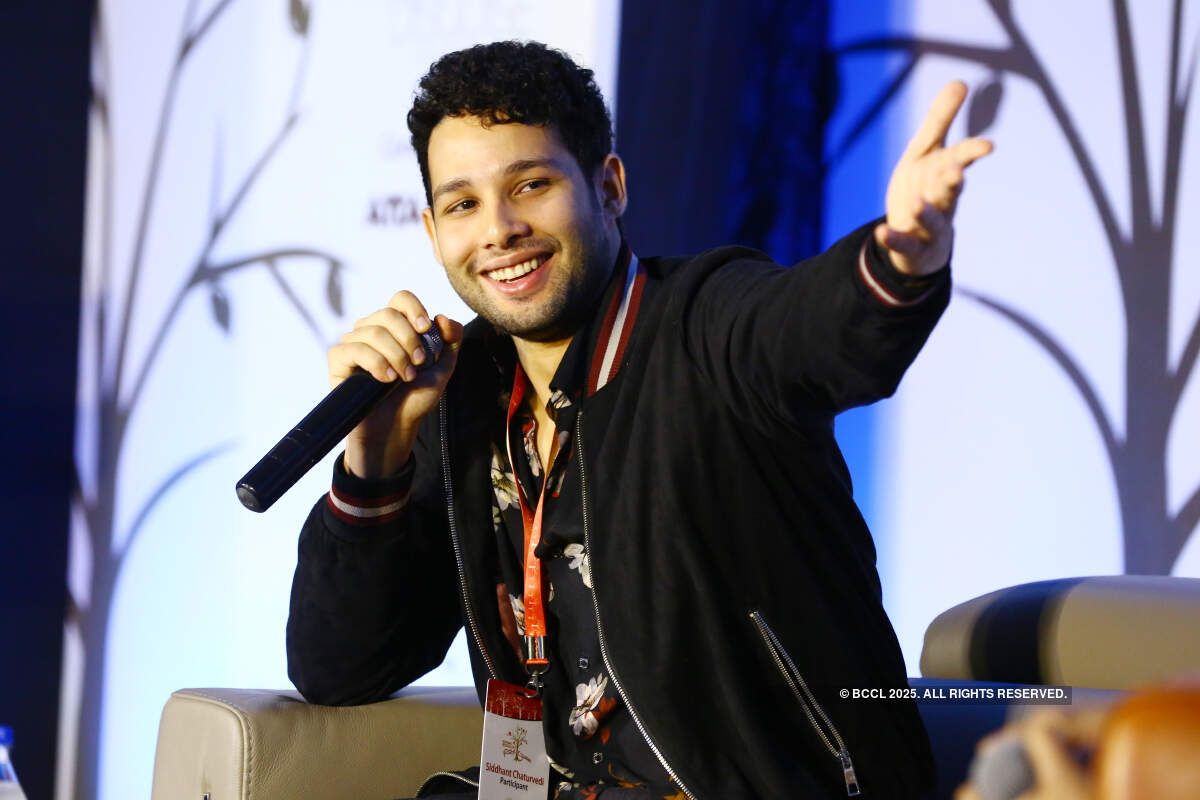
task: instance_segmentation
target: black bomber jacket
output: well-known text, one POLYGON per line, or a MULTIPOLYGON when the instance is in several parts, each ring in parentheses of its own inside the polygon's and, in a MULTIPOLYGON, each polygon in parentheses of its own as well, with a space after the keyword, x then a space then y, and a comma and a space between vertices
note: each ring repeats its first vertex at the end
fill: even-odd
MULTIPOLYGON (((872 242, 868 224, 822 254, 785 269, 754 250, 726 246, 689 258, 649 258, 640 309, 615 379, 583 401, 572 446, 583 469, 585 534, 606 668, 655 754, 689 797, 711 800, 818 797, 906 798, 924 796, 933 786, 932 757, 916 707, 911 701, 841 701, 839 689, 907 687, 906 670, 894 632, 883 608, 872 539, 853 500, 850 477, 833 436, 835 413, 891 395, 949 301, 949 268, 914 282, 894 270, 872 242)), ((525 676, 502 633, 493 577, 489 425, 501 390, 486 322, 470 324, 439 412, 424 420, 409 468, 397 479, 357 483, 352 491, 378 507, 403 506, 374 526, 351 525, 327 497, 318 502, 302 529, 287 631, 289 676, 309 702, 355 705, 385 698, 439 664, 460 627, 468 627, 473 674, 482 701, 489 676, 524 684, 525 676)), ((596 319, 582 335, 595 337, 596 319)))

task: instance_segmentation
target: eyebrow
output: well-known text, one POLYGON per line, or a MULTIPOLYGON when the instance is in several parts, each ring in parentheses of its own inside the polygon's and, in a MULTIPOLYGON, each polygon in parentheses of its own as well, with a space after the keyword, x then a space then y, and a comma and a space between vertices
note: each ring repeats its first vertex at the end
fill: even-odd
MULTIPOLYGON (((503 174, 509 176, 533 169, 550 168, 560 172, 565 172, 564 167, 559 159, 551 158, 534 158, 532 159, 522 159, 512 162, 505 167, 503 174)), ((445 194, 460 190, 471 185, 471 181, 466 178, 455 178, 444 182, 434 189, 431 196, 435 200, 445 194)))
POLYGON ((436 187, 432 193, 432 197, 435 201, 442 195, 456 191, 470 185, 470 181, 465 178, 457 178, 445 182, 436 187))

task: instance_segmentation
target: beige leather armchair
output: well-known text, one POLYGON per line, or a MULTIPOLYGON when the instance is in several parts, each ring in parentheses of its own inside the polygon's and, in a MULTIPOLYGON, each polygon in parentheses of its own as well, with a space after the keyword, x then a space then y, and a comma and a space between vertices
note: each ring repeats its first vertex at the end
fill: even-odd
POLYGON ((413 796, 423 781, 438 770, 478 764, 482 714, 473 688, 417 688, 410 688, 385 701, 364 706, 328 707, 306 704, 296 692, 246 689, 183 689, 172 694, 163 711, 158 736, 152 795, 153 800, 317 800, 327 799, 382 800, 413 796))
POLYGON ((954 606, 934 619, 926 630, 920 664, 922 675, 928 678, 988 681, 1129 690, 1200 673, 1200 578, 1121 575, 1059 579, 1020 585, 995 591, 954 606))

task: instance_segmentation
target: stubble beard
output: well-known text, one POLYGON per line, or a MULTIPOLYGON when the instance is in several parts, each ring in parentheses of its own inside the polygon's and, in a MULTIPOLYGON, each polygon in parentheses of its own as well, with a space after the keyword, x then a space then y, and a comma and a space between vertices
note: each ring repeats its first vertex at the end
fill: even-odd
POLYGON ((526 246, 549 245, 557 263, 551 265, 557 274, 550 276, 550 282, 537 297, 521 302, 518 309, 503 309, 479 282, 492 279, 464 274, 450 275, 450 281, 457 294, 475 313, 489 322, 500 333, 533 342, 553 342, 569 338, 585 324, 607 282, 614 265, 608 255, 602 232, 590 231, 575 238, 578 243, 574 257, 565 254, 561 243, 548 240, 535 240, 526 246))

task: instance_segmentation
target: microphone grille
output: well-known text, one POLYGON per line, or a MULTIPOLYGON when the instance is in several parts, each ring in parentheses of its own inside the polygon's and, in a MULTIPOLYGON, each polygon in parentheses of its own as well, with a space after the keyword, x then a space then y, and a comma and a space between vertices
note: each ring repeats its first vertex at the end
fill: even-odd
POLYGON ((437 360, 444 346, 444 342, 436 325, 432 325, 426 332, 420 334, 422 345, 426 355, 426 364, 432 364, 437 360))

